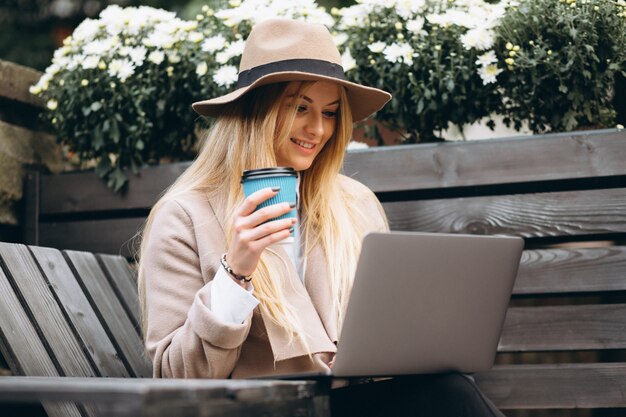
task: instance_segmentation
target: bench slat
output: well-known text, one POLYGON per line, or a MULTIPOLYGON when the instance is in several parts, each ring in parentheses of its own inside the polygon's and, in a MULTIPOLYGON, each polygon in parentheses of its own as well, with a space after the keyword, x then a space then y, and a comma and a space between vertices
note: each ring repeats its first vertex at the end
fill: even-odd
POLYGON ((514 294, 534 294, 580 292, 622 291, 626 289, 626 246, 611 246, 609 247, 570 249, 554 249, 524 250, 514 289, 514 294))
POLYGON ((88 291, 93 306, 98 310, 106 325, 111 336, 117 344, 134 375, 140 377, 148 377, 152 375, 151 367, 144 354, 144 347, 138 333, 101 269, 94 255, 88 252, 64 251, 82 282, 82 286, 88 291))
POLYGON ((77 332, 86 346, 90 356, 96 365, 98 373, 102 376, 113 377, 128 377, 129 373, 120 359, 106 332, 80 286, 66 262, 61 252, 55 249, 38 247, 30 247, 35 258, 48 278, 60 301, 64 307, 77 332))
POLYGON ((123 219, 100 220, 67 222, 44 223, 40 224, 40 240, 38 245, 65 249, 87 251, 95 253, 119 254, 126 257, 132 256, 132 246, 130 242, 136 231, 141 228, 144 220, 143 218, 125 218, 123 219))
POLYGON ((475 379, 487 397, 491 399, 497 407, 504 409, 592 408, 626 407, 626 396, 622 393, 626 392, 626 363, 601 363, 597 364, 512 365, 497 366, 487 373, 476 374, 475 379))
POLYGON ((504 352, 609 349, 621 349, 626 348, 626 304, 604 304, 602 305, 580 305, 558 306, 528 307, 512 307, 508 309, 503 331, 498 350, 504 352))
MULTIPOLYGON (((22 373, 26 375, 49 376, 59 376, 59 373, 26 313, 20 301, 16 295, 3 268, 0 268, 0 294, 2 294, 2 302, 0 302, 0 341, 2 353, 14 372, 22 373)), ((75 404, 50 402, 44 401, 42 404, 49 417, 82 417, 75 404)))
POLYGON ((41 177, 41 213, 45 215, 56 214, 66 214, 80 212, 94 212, 114 210, 144 209, 149 210, 156 201, 161 193, 176 180, 179 175, 189 166, 190 162, 179 163, 148 167, 143 168, 139 176, 130 174, 127 190, 122 194, 114 194, 96 174, 86 176, 84 172, 66 173, 59 175, 46 175, 41 177), (107 201, 106 205, 102 206, 102 201, 107 201))
POLYGON ((54 356, 58 359, 61 368, 66 375, 85 376, 96 376, 95 372, 83 353, 83 349, 77 341, 53 295, 45 279, 41 274, 27 247, 23 245, 13 245, 0 243, 0 253, 10 275, 16 277, 14 284, 16 285, 36 321, 36 325, 41 331, 54 356))
POLYGON ((127 310, 130 314, 131 319, 138 329, 141 321, 140 316, 140 310, 138 294, 137 280, 135 274, 130 268, 126 259, 120 256, 114 255, 100 254, 96 256, 103 266, 105 272, 116 292, 120 295, 120 299, 124 304, 127 310))
POLYGON ((3 80, 0 84, 0 97, 5 97, 20 102, 42 108, 44 104, 41 99, 29 93, 29 87, 37 82, 43 73, 28 67, 6 61, 0 60, 0 80, 3 80))
POLYGON ((526 238, 593 234, 626 233, 626 188, 515 195, 384 203, 383 206, 388 216, 391 228, 395 230, 411 230, 429 232, 439 232, 485 234, 504 234, 521 236, 526 238))
POLYGON ((344 172, 362 182, 375 192, 434 189, 468 186, 473 186, 609 176, 626 175, 626 148, 624 144, 626 131, 606 130, 607 131, 561 133, 522 138, 500 139, 467 143, 452 143, 405 145, 375 148, 347 153, 344 172))

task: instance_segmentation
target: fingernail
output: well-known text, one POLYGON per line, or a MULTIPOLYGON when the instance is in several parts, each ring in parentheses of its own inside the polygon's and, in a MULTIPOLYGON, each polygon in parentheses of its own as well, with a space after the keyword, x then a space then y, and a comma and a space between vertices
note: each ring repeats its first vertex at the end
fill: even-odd
POLYGON ((296 205, 295 203, 291 203, 290 202, 289 207, 293 209, 294 207, 295 209, 296 205))
POLYGON ((290 233, 293 233, 294 231, 294 227, 292 227, 289 229, 290 233))
POLYGON ((280 191, 280 187, 278 186, 276 187, 272 187, 271 190, 275 192, 279 192, 280 191))

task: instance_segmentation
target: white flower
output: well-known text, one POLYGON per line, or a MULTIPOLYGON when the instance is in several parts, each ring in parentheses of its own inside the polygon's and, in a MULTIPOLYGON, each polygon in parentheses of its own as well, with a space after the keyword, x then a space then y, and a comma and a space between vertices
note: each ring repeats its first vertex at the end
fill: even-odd
POLYGON ((498 60, 496 56, 495 51, 491 50, 479 56, 475 62, 476 65, 485 66, 490 65, 488 64, 496 63, 498 60))
POLYGON ((142 46, 137 47, 129 48, 128 53, 129 56, 131 61, 137 66, 141 66, 142 65, 147 53, 147 49, 142 46))
POLYGON ((340 33, 333 35, 333 38, 335 45, 340 46, 344 44, 348 39, 349 38, 347 34, 345 33, 340 33))
POLYGON ((157 65, 161 64, 164 60, 165 58, 165 54, 161 51, 152 51, 148 56, 148 60, 157 65))
POLYGON ((208 69, 208 66, 206 62, 200 62, 202 63, 198 64, 195 71, 198 76, 203 76, 207 73, 208 69))
POLYGON ((467 13, 463 11, 454 9, 448 9, 442 14, 430 14, 425 17, 432 24, 436 24, 444 27, 454 25, 467 28, 471 28, 476 27, 477 21, 471 16, 467 13))
POLYGON ((374 53, 379 53, 383 51, 386 47, 387 45, 383 42, 379 41, 371 44, 368 47, 369 50, 374 53))
POLYGON ((135 68, 133 64, 130 60, 124 59, 116 59, 110 62, 108 72, 111 77, 116 77, 123 82, 130 76, 134 73, 135 68))
POLYGON ((345 72, 347 72, 357 67, 355 59, 352 56, 348 47, 344 52, 341 56, 341 58, 342 66, 345 72))
POLYGON ((501 73, 503 70, 499 68, 494 64, 487 64, 489 65, 482 66, 478 69, 478 73, 482 80, 484 85, 491 83, 497 82, 497 75, 501 73))
POLYGON ((84 19, 74 31, 72 35, 73 40, 80 42, 87 42, 92 40, 100 30, 100 24, 98 21, 91 19, 84 19))
POLYGON ((227 63, 230 59, 234 57, 239 56, 243 53, 243 50, 245 45, 245 41, 239 40, 234 42, 227 46, 225 50, 216 54, 215 58, 218 63, 223 64, 227 63))
POLYGON ((51 100, 48 100, 46 105, 48 109, 53 111, 57 109, 58 105, 58 104, 57 100, 53 99, 49 99, 51 100))
POLYGON ((84 45, 82 52, 86 55, 95 55, 102 56, 106 55, 116 49, 119 44, 119 40, 116 38, 105 38, 105 39, 93 41, 84 45))
POLYGON ((359 142, 351 140, 348 145, 347 148, 348 151, 355 150, 366 149, 370 147, 365 143, 363 142, 359 142))
POLYGON ((192 32, 190 32, 188 37, 189 41, 193 42, 194 43, 200 43, 204 38, 202 34, 198 32, 194 31, 192 32))
POLYGON ((494 31, 490 29, 486 29, 483 27, 472 29, 468 31, 468 32, 461 36, 461 41, 465 49, 469 50, 473 48, 477 50, 485 50, 493 47, 495 40, 495 36, 494 31))
POLYGON ((407 30, 411 32, 416 34, 421 33, 425 22, 425 19, 421 17, 415 17, 417 18, 407 21, 406 26, 407 30))
POLYGON ((219 50, 223 48, 227 40, 219 33, 218 35, 205 39, 201 46, 202 51, 211 53, 219 50))
POLYGON ((413 65, 413 56, 415 52, 409 44, 405 43, 394 43, 387 46, 383 51, 386 60, 393 63, 402 62, 408 65, 413 65))
POLYGON ((213 76, 213 81, 218 85, 227 87, 231 85, 237 81, 238 75, 237 67, 230 65, 220 67, 213 76))
POLYGON ((87 56, 82 62, 81 65, 83 69, 93 69, 97 67, 100 59, 98 56, 90 55, 91 56, 87 56))
POLYGON ((154 31, 156 32, 151 33, 147 38, 142 41, 145 46, 152 47, 167 49, 171 48, 173 45, 175 40, 173 36, 164 32, 154 31))
POLYGON ((174 64, 178 63, 181 61, 181 57, 175 52, 168 54, 168 61, 174 64))

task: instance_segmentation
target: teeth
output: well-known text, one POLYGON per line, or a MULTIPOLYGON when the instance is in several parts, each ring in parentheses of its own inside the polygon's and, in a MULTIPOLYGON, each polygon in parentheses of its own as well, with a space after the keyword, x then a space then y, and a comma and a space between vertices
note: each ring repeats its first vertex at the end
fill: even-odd
POLYGON ((307 149, 311 149, 315 146, 314 144, 310 144, 305 142, 299 141, 295 139, 291 139, 292 141, 293 142, 302 147, 307 149))

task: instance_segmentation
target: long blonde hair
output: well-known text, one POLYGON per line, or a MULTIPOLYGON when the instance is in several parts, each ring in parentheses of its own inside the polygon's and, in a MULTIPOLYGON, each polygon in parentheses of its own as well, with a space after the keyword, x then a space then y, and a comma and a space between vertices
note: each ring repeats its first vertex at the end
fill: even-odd
MULTIPOLYGON (((210 195, 228 193, 226 240, 230 245, 232 221, 235 209, 243 199, 239 176, 243 170, 272 166, 276 166, 276 149, 286 143, 296 114, 295 105, 286 117, 279 117, 279 112, 285 103, 287 82, 258 87, 231 105, 227 111, 218 118, 208 133, 198 157, 158 201, 150 212, 144 227, 139 259, 139 292, 144 332, 146 328, 145 278, 141 260, 144 256, 154 217, 163 203, 192 190, 201 190, 210 195)), ((318 155, 309 169, 301 173, 301 210, 303 214, 300 220, 305 260, 315 245, 320 245, 326 256, 334 313, 341 325, 350 290, 362 239, 368 220, 364 214, 358 211, 349 194, 338 183, 337 178, 342 166, 346 148, 352 133, 352 117, 345 90, 340 87, 340 101, 335 132, 318 155)), ((291 341, 297 338, 308 348, 304 329, 295 310, 284 295, 283 287, 288 283, 279 281, 284 274, 276 273, 285 267, 274 251, 268 248, 262 255, 254 275, 255 296, 260 302, 261 313, 286 331, 291 341)), ((295 97, 305 92, 315 82, 301 82, 295 97)))

